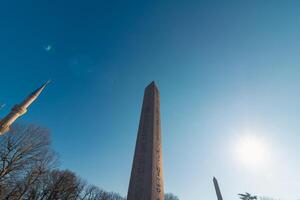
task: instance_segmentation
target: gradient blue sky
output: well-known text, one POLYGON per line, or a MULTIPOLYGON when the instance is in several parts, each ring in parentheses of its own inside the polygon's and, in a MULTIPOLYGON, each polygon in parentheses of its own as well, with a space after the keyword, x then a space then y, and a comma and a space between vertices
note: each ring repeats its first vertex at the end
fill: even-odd
POLYGON ((260 195, 279 197, 285 200, 295 200, 299 198, 300 164, 300 125, 299 121, 300 111, 300 1, 267 1, 255 0, 225 1, 124 1, 77 0, 53 1, 36 0, 18 1, 13 0, 0 2, 0 45, 1 92, 0 101, 7 104, 0 114, 4 116, 14 104, 19 102, 30 92, 48 79, 52 79, 52 83, 19 122, 36 123, 51 129, 54 149, 60 154, 61 168, 69 168, 88 181, 105 189, 126 195, 127 191, 144 87, 153 80, 157 82, 161 94, 165 190, 179 196, 182 200, 216 199, 211 177, 216 176, 219 180, 224 199, 237 199, 236 194, 246 191, 260 195), (264 166, 254 170, 242 164, 233 150, 242 135, 252 135, 264 141, 271 158, 264 166), (51 45, 51 51, 46 50, 47 45, 51 45))

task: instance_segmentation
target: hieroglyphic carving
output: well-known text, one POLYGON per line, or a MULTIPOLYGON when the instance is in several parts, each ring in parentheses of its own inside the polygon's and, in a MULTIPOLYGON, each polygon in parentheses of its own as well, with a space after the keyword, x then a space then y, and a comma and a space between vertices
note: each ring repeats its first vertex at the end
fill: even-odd
POLYGON ((161 150, 161 139, 160 120, 160 110, 159 103, 160 105, 159 98, 159 94, 157 90, 156 92, 157 98, 155 98, 155 121, 155 129, 156 127, 155 134, 156 145, 155 152, 156 161, 155 164, 156 164, 155 168, 156 172, 155 180, 156 186, 155 184, 157 195, 157 200, 160 200, 161 196, 163 196, 162 174, 162 166, 161 159, 162 155, 161 150))

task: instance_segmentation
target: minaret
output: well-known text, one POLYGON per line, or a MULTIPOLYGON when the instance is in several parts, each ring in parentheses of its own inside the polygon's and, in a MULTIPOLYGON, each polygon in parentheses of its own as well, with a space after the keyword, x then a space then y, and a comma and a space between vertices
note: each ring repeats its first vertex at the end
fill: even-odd
POLYGON ((127 200, 164 200, 163 170, 162 167, 162 146, 161 137, 160 114, 160 105, 159 92, 154 82, 147 86, 144 93, 144 97, 141 114, 140 121, 136 143, 135 151, 128 192, 127 200))
POLYGON ((220 190, 217 179, 214 177, 213 176, 213 180, 216 193, 217 197, 218 200, 223 200, 220 190))
POLYGON ((2 135, 9 130, 12 123, 19 117, 27 112, 27 109, 37 98, 49 82, 48 80, 46 83, 45 83, 39 88, 33 92, 20 104, 15 105, 12 109, 11 112, 0 121, 0 135, 2 135))

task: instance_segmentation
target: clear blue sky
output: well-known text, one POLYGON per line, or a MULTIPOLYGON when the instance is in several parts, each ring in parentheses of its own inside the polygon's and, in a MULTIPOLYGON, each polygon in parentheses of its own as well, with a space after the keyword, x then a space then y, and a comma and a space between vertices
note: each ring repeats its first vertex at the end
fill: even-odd
POLYGON ((144 87, 153 80, 157 82, 161 95, 165 189, 177 195, 183 200, 216 199, 211 177, 216 176, 219 180, 224 199, 237 199, 236 194, 246 191, 260 195, 279 197, 285 200, 295 200, 299 198, 300 138, 300 55, 300 1, 262 1, 258 0, 220 1, 104 1, 97 0, 28 1, 2 1, 0 5, 0 46, 1 92, 0 101, 7 104, 0 114, 4 116, 14 104, 19 102, 30 92, 48 79, 53 79, 51 84, 19 122, 36 123, 51 129, 54 149, 60 154, 61 168, 69 168, 88 181, 105 189, 126 195, 127 191, 144 87), (261 166, 243 164, 244 160, 239 157, 235 146, 242 151, 246 145, 241 146, 247 137, 256 138, 251 146, 258 158, 245 150, 254 163, 263 162, 261 166))

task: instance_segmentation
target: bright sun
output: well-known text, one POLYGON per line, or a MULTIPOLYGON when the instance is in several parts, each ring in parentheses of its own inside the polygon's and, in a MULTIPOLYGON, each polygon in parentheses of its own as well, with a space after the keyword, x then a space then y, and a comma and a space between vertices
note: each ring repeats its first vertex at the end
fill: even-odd
POLYGON ((257 169, 265 166, 269 161, 269 157, 270 157, 269 153, 269 149, 266 142, 261 138, 250 134, 251 135, 245 135, 239 138, 237 141, 235 150, 237 155, 238 160, 248 167, 253 169, 257 169))

